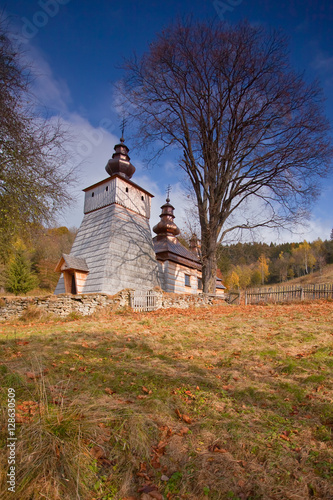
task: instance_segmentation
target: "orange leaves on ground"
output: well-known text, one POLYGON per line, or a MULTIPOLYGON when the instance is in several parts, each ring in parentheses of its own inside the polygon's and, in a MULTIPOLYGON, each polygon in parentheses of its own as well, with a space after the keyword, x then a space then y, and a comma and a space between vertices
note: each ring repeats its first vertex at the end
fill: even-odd
POLYGON ((185 422, 189 424, 193 423, 192 422, 192 420, 188 415, 184 414, 181 414, 179 410, 177 409, 175 409, 175 412, 178 417, 179 418, 183 420, 185 422))
POLYGON ((104 389, 105 393, 106 393, 110 395, 114 394, 116 392, 108 387, 107 387, 104 389))
POLYGON ((112 463, 107 457, 105 451, 101 446, 96 445, 91 448, 90 452, 93 458, 102 465, 105 466, 110 466, 113 464, 112 463))
POLYGON ((210 452, 219 453, 227 453, 227 450, 222 448, 219 444, 215 443, 215 444, 209 446, 208 449, 210 452))
POLYGON ((17 423, 21 423, 28 422, 38 413, 39 413, 39 403, 32 401, 23 401, 23 402, 17 405, 16 408, 15 422, 17 423))
POLYGON ((187 423, 190 424, 192 423, 192 419, 187 415, 183 414, 182 416, 182 420, 187 423))
POLYGON ((39 372, 35 372, 27 371, 25 374, 27 378, 31 380, 35 380, 41 377, 42 375, 46 375, 49 371, 49 369, 45 368, 39 372))
POLYGON ((160 426, 161 433, 160 440, 157 446, 153 447, 152 446, 152 451, 151 455, 152 457, 151 464, 153 468, 158 469, 161 467, 160 461, 160 457, 165 454, 165 449, 172 434, 172 429, 171 429, 167 426, 162 426, 161 428, 160 426))
POLYGON ((135 474, 139 477, 140 477, 144 478, 147 481, 151 481, 151 480, 147 472, 147 467, 146 463, 142 462, 140 464, 140 468, 138 472, 135 474))
POLYGON ((287 432, 289 431, 285 431, 279 435, 280 438, 286 441, 290 441, 289 434, 291 434, 287 432))
POLYGON ((181 436, 182 436, 188 433, 189 432, 189 428, 187 427, 181 427, 178 432, 177 434, 181 436))

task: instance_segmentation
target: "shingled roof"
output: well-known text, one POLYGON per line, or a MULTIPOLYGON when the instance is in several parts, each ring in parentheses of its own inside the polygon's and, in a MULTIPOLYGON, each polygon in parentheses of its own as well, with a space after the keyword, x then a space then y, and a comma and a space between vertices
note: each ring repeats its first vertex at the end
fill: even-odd
POLYGON ((89 269, 85 259, 67 254, 62 254, 62 256, 57 265, 55 271, 60 272, 62 271, 61 267, 62 269, 63 264, 65 264, 65 269, 69 270, 70 269, 85 272, 89 272, 89 269))
POLYGON ((176 237, 163 237, 157 236, 153 239, 154 249, 156 254, 156 258, 163 261, 166 260, 170 260, 180 264, 183 264, 191 268, 201 270, 202 266, 200 261, 198 257, 192 252, 186 248, 180 243, 176 237))

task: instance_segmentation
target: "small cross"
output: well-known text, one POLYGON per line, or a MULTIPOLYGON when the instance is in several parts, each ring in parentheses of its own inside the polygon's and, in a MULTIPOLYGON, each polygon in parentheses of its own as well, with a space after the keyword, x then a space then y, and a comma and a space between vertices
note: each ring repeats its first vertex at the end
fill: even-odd
POLYGON ((122 143, 124 140, 124 133, 125 127, 127 120, 124 118, 123 117, 122 124, 122 137, 121 139, 123 140, 122 143))
POLYGON ((169 197, 170 195, 171 187, 170 183, 167 188, 167 201, 170 201, 169 197))

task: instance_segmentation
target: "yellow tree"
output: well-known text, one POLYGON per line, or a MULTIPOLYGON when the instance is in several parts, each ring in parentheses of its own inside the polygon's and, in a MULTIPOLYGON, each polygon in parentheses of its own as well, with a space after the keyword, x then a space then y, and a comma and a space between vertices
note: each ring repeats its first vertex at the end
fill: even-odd
POLYGON ((240 285, 239 277, 237 273, 233 270, 227 277, 226 280, 226 285, 228 289, 239 289, 240 285))
POLYGON ((310 270, 312 270, 316 262, 316 258, 314 255, 310 245, 305 239, 304 242, 300 244, 298 248, 292 249, 292 253, 295 260, 295 263, 299 271, 304 271, 305 274, 308 274, 310 270))
POLYGON ((270 273, 269 274, 269 269, 268 264, 269 260, 267 259, 266 258, 264 254, 263 254, 259 257, 258 262, 258 266, 261 276, 261 284, 264 284, 265 281, 267 281, 267 279, 270 273))

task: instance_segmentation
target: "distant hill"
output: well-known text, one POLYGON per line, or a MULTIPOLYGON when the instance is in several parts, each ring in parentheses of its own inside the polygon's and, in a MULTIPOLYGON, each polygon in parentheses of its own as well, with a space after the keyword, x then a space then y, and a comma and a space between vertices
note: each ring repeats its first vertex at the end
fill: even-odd
POLYGON ((280 284, 286 284, 290 285, 295 284, 316 284, 333 283, 333 264, 328 264, 323 268, 321 273, 319 270, 288 281, 280 284))

